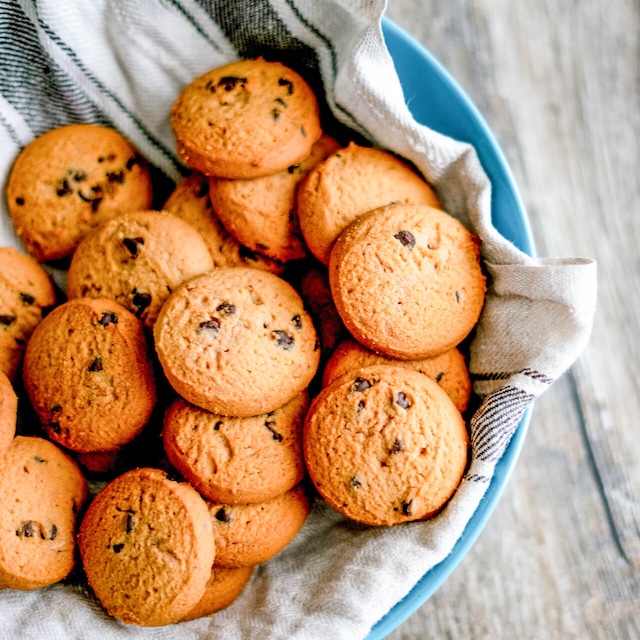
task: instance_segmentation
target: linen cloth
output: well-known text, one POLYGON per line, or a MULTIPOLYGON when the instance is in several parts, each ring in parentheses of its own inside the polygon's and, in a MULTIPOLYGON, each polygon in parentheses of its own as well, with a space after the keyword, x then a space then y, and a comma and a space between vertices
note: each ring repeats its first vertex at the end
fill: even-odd
MULTIPOLYGON (((596 298, 596 265, 589 259, 540 259, 527 256, 498 234, 491 222, 491 187, 473 148, 417 124, 410 115, 381 31, 385 0, 93 0, 86 2, 51 0, 0 1, 0 179, 3 195, 0 205, 0 241, 22 248, 10 224, 5 197, 7 174, 17 154, 32 138, 55 126, 77 121, 109 124, 125 134, 166 178, 176 182, 186 173, 177 157, 168 111, 183 86, 205 71, 236 58, 262 55, 284 61, 324 88, 326 109, 340 122, 377 144, 410 159, 435 187, 446 209, 481 237, 489 288, 486 303, 470 352, 470 370, 481 404, 471 420, 472 462, 462 484, 445 511, 430 521, 387 528, 368 528, 351 523, 320 501, 294 541, 273 559, 259 566, 241 598, 213 617, 161 628, 135 628, 106 617, 77 574, 60 584, 34 592, 0 591, 0 638, 169 639, 365 639, 373 625, 412 589, 420 578, 449 554, 486 492, 494 472, 525 410, 575 361, 589 339, 596 298)), ((63 283, 64 273, 51 273, 63 283)))

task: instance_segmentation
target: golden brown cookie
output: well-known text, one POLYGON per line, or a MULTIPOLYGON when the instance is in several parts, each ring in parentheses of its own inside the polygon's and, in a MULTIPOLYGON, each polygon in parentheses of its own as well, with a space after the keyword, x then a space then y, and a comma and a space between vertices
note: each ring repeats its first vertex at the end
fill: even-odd
POLYGON ((331 248, 340 233, 360 215, 374 209, 394 202, 422 204, 440 208, 439 201, 429 184, 404 161, 387 151, 351 143, 345 148, 337 151, 310 171, 298 188, 298 215, 303 236, 309 249, 323 264, 328 265, 331 248))
POLYGON ((82 298, 71 300, 59 306, 38 325, 29 342, 25 355, 23 377, 28 396, 42 424, 50 438, 72 450, 80 452, 109 451, 130 441, 142 430, 150 416, 156 400, 153 364, 141 321, 130 312, 112 300, 82 298))
POLYGON ((237 503, 264 502, 289 490, 302 480, 305 474, 301 445, 302 426, 309 400, 307 392, 303 391, 286 404, 270 413, 244 418, 224 416, 201 409, 178 397, 165 413, 163 436, 164 448, 171 463, 206 498, 214 502, 237 503))
POLYGON ((174 291, 162 308, 154 328, 155 348, 166 377, 174 389, 189 402, 215 413, 244 417, 267 413, 281 407, 306 388, 317 370, 320 352, 315 329, 300 297, 292 286, 277 276, 262 270, 243 267, 217 269, 192 279, 174 291))
POLYGON ((68 274, 67 293, 69 298, 85 297, 113 299, 136 315, 148 328, 152 326, 162 305, 172 291, 189 278, 213 269, 213 261, 206 245, 199 233, 187 222, 168 212, 147 210, 126 213, 114 218, 92 232, 81 242, 72 259, 68 274))
POLYGON ((183 617, 180 621, 186 621, 210 615, 229 606, 241 595, 253 574, 255 567, 251 566, 240 567, 232 569, 214 566, 210 578, 206 586, 204 595, 188 614, 183 617))
POLYGON ((186 165, 207 175, 229 178, 252 178, 281 171, 305 158, 321 134, 317 101, 313 91, 299 74, 280 63, 259 59, 239 60, 214 69, 200 76, 184 88, 171 109, 171 121, 177 144, 178 153, 186 165))
POLYGON ((105 486, 90 505, 80 527, 78 544, 87 579, 97 598, 109 614, 129 624, 156 626, 174 623, 189 613, 203 596, 215 556, 215 549, 210 516, 205 502, 188 483, 170 480, 164 472, 157 469, 142 468, 126 472, 105 486))
POLYGON ((0 372, 0 459, 11 443, 15 435, 17 417, 18 399, 12 384, 9 379, 5 374, 0 372))
POLYGON ((299 485, 285 493, 264 502, 240 505, 230 505, 210 503, 208 505, 212 518, 214 534, 216 542, 216 566, 234 568, 242 566, 252 566, 267 561, 278 553, 291 542, 304 523, 311 510, 311 503, 304 488, 299 485))
POLYGON ((120 212, 150 208, 152 198, 152 184, 147 164, 128 140, 111 128, 93 124, 70 124, 51 130, 36 138, 20 153, 11 171, 7 194, 10 213, 17 232, 30 252, 40 261, 55 260, 70 255, 87 232, 120 212))
POLYGON ((13 381, 21 364, 26 344, 43 315, 56 301, 55 291, 50 278, 34 258, 11 247, 1 247, 0 252, 0 369, 13 381))
POLYGON ((403 359, 415 359, 433 356, 455 347, 471 332, 478 320, 484 301, 486 286, 480 260, 480 241, 456 219, 443 211, 426 206, 394 204, 364 214, 342 233, 332 250, 329 272, 331 290, 336 307, 346 327, 357 340, 372 350, 387 356, 403 359))
POLYGON ((76 519, 88 495, 87 483, 74 461, 53 443, 38 437, 16 436, 2 459, 0 467, 0 586, 24 590, 35 589, 58 582, 68 576, 74 566, 76 546, 76 519))
POLYGON ((313 147, 309 156, 300 162, 274 174, 253 179, 235 180, 214 177, 210 178, 210 195, 213 206, 224 226, 239 242, 253 250, 282 262, 303 258, 308 253, 301 233, 296 208, 297 185, 311 169, 340 147, 336 140, 324 134, 313 147))
POLYGON ((471 383, 468 368, 464 356, 459 349, 455 348, 433 357, 414 360, 403 360, 388 358, 375 353, 352 339, 345 339, 337 347, 325 365, 323 372, 322 385, 327 386, 342 375, 356 369, 372 365, 383 364, 390 364, 410 367, 426 375, 438 383, 441 388, 446 392, 460 411, 464 412, 467 408, 471 392, 471 383))
POLYGON ((194 227, 200 234, 207 245, 215 267, 246 266, 262 269, 278 275, 284 271, 284 264, 263 255, 242 244, 226 230, 213 208, 209 194, 209 178, 195 171, 178 184, 165 203, 163 209, 172 213, 183 219, 194 227))
POLYGON ((302 297, 317 328, 323 357, 328 358, 340 341, 349 335, 336 309, 332 296, 327 271, 321 266, 311 268, 305 272, 300 281, 299 290, 302 297))
POLYGON ((427 518, 438 512, 456 491, 465 470, 468 452, 468 438, 465 424, 460 413, 445 392, 432 380, 415 370, 387 365, 379 365, 360 369, 343 376, 321 391, 312 403, 307 415, 304 430, 304 454, 309 474, 319 492, 328 504, 347 517, 367 525, 390 525, 427 518))

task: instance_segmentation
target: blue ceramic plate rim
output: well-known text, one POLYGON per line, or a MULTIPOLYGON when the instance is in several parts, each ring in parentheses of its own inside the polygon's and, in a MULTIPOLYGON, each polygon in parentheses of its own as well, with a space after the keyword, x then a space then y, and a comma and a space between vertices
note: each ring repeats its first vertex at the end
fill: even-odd
MULTIPOLYGON (((385 16, 382 22, 383 33, 403 88, 407 105, 417 121, 447 135, 472 144, 476 150, 481 163, 492 184, 492 220, 497 230, 525 253, 535 256, 535 248, 528 218, 510 169, 504 155, 493 134, 475 105, 442 65, 421 45, 385 16)), ((496 465, 495 472, 484 497, 468 523, 462 535, 448 556, 424 575, 404 599, 398 602, 372 629, 366 640, 380 640, 393 631, 422 605, 442 584, 460 562, 472 546, 487 523, 501 497, 521 451, 531 417, 531 407, 525 413, 503 456, 496 465)))

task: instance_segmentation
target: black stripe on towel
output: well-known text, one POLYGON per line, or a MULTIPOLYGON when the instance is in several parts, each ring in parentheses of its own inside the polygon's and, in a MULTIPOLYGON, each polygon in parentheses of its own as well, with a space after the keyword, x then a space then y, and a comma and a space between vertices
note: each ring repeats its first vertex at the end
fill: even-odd
POLYGON ((534 395, 516 387, 506 386, 487 395, 473 416, 470 423, 473 456, 483 461, 494 462, 500 458, 513 435, 527 407, 531 404, 535 397, 534 395))
MULTIPOLYGON (((71 122, 86 121, 104 124, 109 123, 104 114, 50 58, 40 43, 35 25, 26 16, 16 2, 5 2, 0 5, 0 93, 11 106, 20 114, 35 136, 55 127, 71 122)), ((12 138, 20 142, 14 132, 12 138)))

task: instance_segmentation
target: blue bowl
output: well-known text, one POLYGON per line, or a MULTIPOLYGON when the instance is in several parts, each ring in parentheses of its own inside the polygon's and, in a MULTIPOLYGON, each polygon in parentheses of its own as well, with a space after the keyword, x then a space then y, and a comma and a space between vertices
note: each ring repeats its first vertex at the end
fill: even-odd
MULTIPOLYGON (((441 133, 474 146, 482 165, 492 184, 492 221, 498 231, 525 253, 535 256, 535 249, 527 215, 505 157, 488 126, 475 106, 442 65, 418 43, 388 19, 384 17, 382 26, 387 46, 392 57, 411 113, 417 121, 441 133)), ((525 413, 503 456, 496 466, 495 473, 484 497, 450 554, 440 563, 426 573, 406 597, 394 606, 372 629, 367 640, 380 640, 396 628, 420 607, 441 585, 467 553, 488 521, 500 498, 518 458, 529 425, 531 409, 525 413)))

